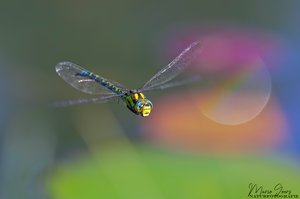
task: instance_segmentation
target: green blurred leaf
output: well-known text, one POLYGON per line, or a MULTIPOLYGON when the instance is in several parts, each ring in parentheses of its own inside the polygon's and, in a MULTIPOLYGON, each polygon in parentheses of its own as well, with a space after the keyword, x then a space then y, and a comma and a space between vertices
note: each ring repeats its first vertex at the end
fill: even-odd
POLYGON ((121 199, 162 198, 170 199, 229 198, 234 199, 247 198, 249 190, 249 183, 256 183, 270 189, 274 187, 277 183, 281 183, 286 189, 290 189, 295 195, 300 185, 300 175, 292 165, 285 165, 284 161, 277 160, 264 159, 264 157, 220 157, 180 154, 174 154, 143 147, 116 146, 100 150, 91 157, 67 164, 58 166, 49 179, 48 190, 54 199, 111 198, 121 199))

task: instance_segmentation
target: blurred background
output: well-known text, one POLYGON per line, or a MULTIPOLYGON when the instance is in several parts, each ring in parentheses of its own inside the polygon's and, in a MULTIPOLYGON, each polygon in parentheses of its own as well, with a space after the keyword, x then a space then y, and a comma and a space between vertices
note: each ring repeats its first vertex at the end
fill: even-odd
POLYGON ((299 78, 300 50, 299 1, 219 1, 72 1, 68 0, 40 1, 26 1, 2 0, 0 8, 0 89, 1 93, 0 114, 0 199, 80 199, 84 198, 139 199, 151 199, 248 198, 249 184, 253 183, 271 190, 276 184, 281 183, 284 189, 300 195, 300 141, 299 78), (204 42, 202 54, 197 58, 192 73, 201 75, 200 86, 191 86, 149 93, 147 97, 154 103, 154 109, 150 117, 142 118, 131 113, 121 103, 91 104, 61 108, 52 108, 47 105, 54 101, 89 97, 66 84, 56 73, 54 67, 60 61, 69 60, 105 77, 115 80, 131 88, 138 88, 186 47, 190 43, 198 39, 204 42))

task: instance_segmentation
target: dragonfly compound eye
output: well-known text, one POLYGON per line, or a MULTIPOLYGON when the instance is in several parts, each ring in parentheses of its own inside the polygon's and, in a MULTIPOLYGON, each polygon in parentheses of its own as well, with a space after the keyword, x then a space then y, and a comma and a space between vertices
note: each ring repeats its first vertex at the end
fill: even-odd
POLYGON ((142 108, 143 108, 144 104, 141 100, 138 100, 135 106, 135 108, 137 112, 141 112, 142 108))

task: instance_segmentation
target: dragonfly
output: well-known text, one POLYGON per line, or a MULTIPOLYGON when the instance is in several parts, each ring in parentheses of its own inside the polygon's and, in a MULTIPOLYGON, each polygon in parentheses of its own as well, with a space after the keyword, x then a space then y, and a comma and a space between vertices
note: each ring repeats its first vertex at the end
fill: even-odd
POLYGON ((103 77, 87 70, 80 66, 68 61, 59 62, 56 66, 56 71, 61 78, 76 89, 85 93, 97 95, 97 97, 84 99, 69 100, 56 103, 55 106, 65 106, 88 103, 97 103, 106 102, 114 100, 121 100, 130 111, 137 115, 144 117, 149 116, 153 108, 153 103, 148 99, 146 97, 144 93, 149 91, 166 89, 191 83, 199 80, 199 77, 193 77, 179 81, 174 81, 173 79, 183 72, 188 67, 198 54, 201 48, 201 41, 195 41, 186 48, 171 62, 160 70, 145 83, 144 85, 137 89, 129 89, 117 82, 103 77))

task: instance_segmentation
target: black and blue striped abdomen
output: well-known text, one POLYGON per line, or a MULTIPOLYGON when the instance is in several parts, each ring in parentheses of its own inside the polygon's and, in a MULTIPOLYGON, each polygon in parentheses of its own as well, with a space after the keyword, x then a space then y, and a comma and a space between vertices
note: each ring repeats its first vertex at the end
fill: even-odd
POLYGON ((120 87, 117 86, 113 83, 108 80, 93 73, 85 70, 83 70, 79 72, 81 73, 76 74, 76 76, 88 77, 89 79, 93 80, 98 83, 102 86, 103 86, 115 93, 120 95, 124 95, 126 92, 125 90, 120 87))

